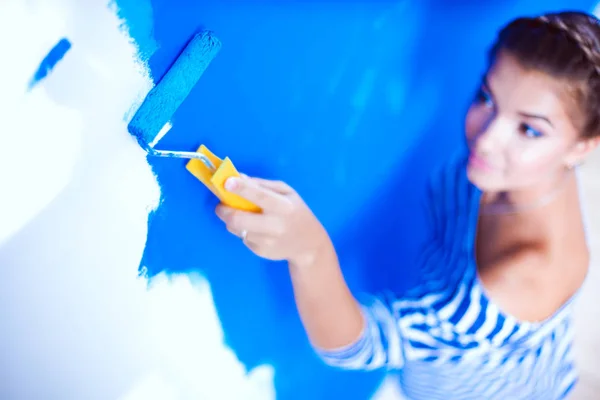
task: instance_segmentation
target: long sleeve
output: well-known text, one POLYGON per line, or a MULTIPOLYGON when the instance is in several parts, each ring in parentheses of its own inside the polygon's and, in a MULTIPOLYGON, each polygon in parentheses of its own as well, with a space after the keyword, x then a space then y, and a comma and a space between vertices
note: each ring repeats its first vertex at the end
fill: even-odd
POLYGON ((326 364, 343 369, 360 370, 373 370, 384 366, 391 369, 400 368, 404 365, 404 358, 402 346, 402 338, 399 331, 397 319, 392 311, 391 302, 378 298, 374 298, 367 304, 361 304, 361 310, 365 320, 364 328, 356 341, 346 346, 331 350, 315 348, 316 352, 326 364))

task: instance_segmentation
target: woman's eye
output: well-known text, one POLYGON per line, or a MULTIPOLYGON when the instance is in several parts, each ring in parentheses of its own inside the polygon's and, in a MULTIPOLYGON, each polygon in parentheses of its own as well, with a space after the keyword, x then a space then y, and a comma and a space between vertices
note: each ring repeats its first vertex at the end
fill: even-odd
POLYGON ((494 106, 492 99, 489 93, 487 92, 482 88, 481 87, 478 91, 477 96, 477 101, 485 106, 490 108, 494 106))
POLYGON ((526 124, 522 124, 520 129, 523 135, 529 138, 538 138, 543 136, 543 134, 539 131, 526 124))

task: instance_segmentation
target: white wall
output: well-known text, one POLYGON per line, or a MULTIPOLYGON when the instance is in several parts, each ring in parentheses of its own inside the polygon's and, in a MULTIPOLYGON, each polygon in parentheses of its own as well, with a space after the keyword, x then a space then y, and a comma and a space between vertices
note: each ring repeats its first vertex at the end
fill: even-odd
POLYGON ((207 282, 200 277, 158 277, 148 291, 145 280, 136 276, 146 238, 148 212, 157 204, 160 190, 142 152, 126 130, 125 114, 151 87, 144 68, 136 62, 135 50, 126 34, 118 30, 121 23, 103 1, 51 0, 3 0, 0 4, 0 47, 3 52, 0 65, 0 147, 0 272, 0 399, 165 399, 198 398, 273 399, 273 369, 265 365, 248 373, 225 344, 207 282), (49 77, 29 93, 26 85, 44 56, 61 37, 67 37, 73 46, 49 77))

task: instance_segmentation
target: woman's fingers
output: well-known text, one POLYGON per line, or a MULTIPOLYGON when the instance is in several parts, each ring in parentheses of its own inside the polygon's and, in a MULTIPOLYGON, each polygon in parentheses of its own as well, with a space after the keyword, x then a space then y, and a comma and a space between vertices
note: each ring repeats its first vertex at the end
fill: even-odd
POLYGON ((240 176, 245 179, 250 179, 256 181, 261 186, 265 188, 276 192, 284 195, 293 193, 295 191, 288 184, 282 181, 274 180, 269 180, 255 177, 251 177, 243 173, 240 173, 240 176))
POLYGON ((273 249, 276 240, 273 235, 245 229, 240 229, 237 225, 226 224, 226 229, 231 233, 239 238, 243 240, 244 244, 251 250, 257 254, 262 255, 262 251, 265 249, 273 249))
POLYGON ((245 245, 256 254, 267 259, 284 259, 287 253, 293 253, 297 237, 291 236, 290 229, 294 223, 298 226, 298 220, 295 216, 302 212, 303 208, 298 206, 303 204, 292 188, 283 182, 243 176, 239 178, 229 178, 225 184, 225 189, 242 197, 252 202, 261 208, 263 212, 255 213, 238 210, 221 204, 216 209, 217 216, 226 224, 227 230, 243 240, 245 245))
POLYGON ((236 194, 252 202, 267 212, 276 212, 285 209, 289 202, 282 194, 264 185, 254 178, 230 178, 226 181, 225 186, 226 190, 236 194))
POLYGON ((268 215, 237 210, 223 205, 219 205, 216 210, 217 216, 226 224, 228 231, 240 237, 242 232, 265 235, 277 235, 283 233, 283 225, 281 219, 274 215, 268 215))
POLYGON ((263 249, 268 249, 272 248, 275 240, 273 237, 257 233, 253 233, 249 232, 246 236, 244 240, 244 244, 252 250, 256 252, 260 252, 262 248, 263 249))
POLYGON ((257 182, 261 186, 265 188, 273 191, 280 194, 284 195, 288 195, 294 192, 294 191, 289 185, 282 181, 267 180, 260 178, 249 178, 257 182))

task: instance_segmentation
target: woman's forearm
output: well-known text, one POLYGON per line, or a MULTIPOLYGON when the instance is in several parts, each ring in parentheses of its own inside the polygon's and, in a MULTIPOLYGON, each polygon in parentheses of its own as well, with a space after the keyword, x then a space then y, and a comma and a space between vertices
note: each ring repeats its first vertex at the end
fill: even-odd
POLYGON ((352 343, 358 339, 364 326, 364 319, 358 303, 351 293, 344 279, 335 250, 329 241, 325 246, 309 258, 301 261, 290 262, 289 266, 297 307, 306 332, 313 346, 326 350, 338 348, 352 343))

